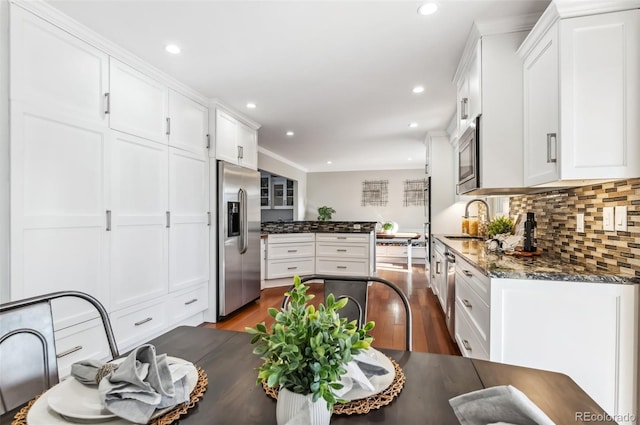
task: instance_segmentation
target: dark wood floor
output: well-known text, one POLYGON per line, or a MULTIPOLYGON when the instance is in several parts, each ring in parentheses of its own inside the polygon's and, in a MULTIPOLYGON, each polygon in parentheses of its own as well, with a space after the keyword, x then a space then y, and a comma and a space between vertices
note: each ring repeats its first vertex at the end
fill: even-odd
MULTIPOLYGON (((377 276, 394 282, 406 293, 411 303, 413 326, 413 351, 460 355, 459 350, 448 334, 443 314, 436 297, 427 286, 426 274, 422 265, 414 265, 409 273, 405 265, 391 264, 378 264, 377 276)), ((405 322, 402 302, 393 291, 379 284, 374 284, 369 291, 369 300, 367 319, 375 321, 376 326, 372 333, 375 339, 373 346, 380 348, 404 349, 404 336, 405 322)), ((268 327, 273 321, 267 314, 267 307, 280 308, 285 287, 263 289, 259 300, 245 307, 224 321, 215 324, 209 323, 204 326, 213 328, 242 331, 248 326, 254 327, 256 323, 265 321, 268 327)), ((322 290, 320 285, 312 283, 310 291, 317 295, 313 302, 320 302, 322 290)))

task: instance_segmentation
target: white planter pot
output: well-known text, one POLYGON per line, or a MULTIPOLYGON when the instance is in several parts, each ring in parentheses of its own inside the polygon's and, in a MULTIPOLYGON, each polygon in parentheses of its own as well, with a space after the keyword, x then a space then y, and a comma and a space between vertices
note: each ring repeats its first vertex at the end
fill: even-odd
POLYGON ((331 412, 328 410, 326 401, 322 399, 312 403, 312 394, 304 395, 294 393, 284 388, 280 388, 276 406, 276 417, 278 425, 284 425, 288 423, 295 424, 322 425, 329 425, 331 416, 331 412))

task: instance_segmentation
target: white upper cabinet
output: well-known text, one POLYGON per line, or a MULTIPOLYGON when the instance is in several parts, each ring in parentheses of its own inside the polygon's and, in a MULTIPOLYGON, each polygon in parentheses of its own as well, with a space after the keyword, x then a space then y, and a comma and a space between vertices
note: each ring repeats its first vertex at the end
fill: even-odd
POLYGON ((203 155, 208 145, 208 108, 169 88, 168 96, 169 106, 168 105, 169 123, 169 145, 199 154, 203 155))
POLYGON ((110 87, 109 102, 110 128, 126 133, 164 144, 168 144, 168 118, 167 103, 168 90, 166 86, 142 73, 111 57, 110 62, 110 87))
POLYGON ((11 96, 11 100, 20 102, 24 104, 50 108, 58 113, 88 122, 106 125, 106 100, 105 95, 108 91, 108 56, 88 44, 47 22, 18 7, 11 7, 11 96))
POLYGON ((638 9, 567 18, 561 18, 552 3, 520 49, 524 58, 525 100, 525 184, 554 186, 571 185, 584 180, 604 180, 637 177, 640 173, 640 122, 637 118, 640 114, 640 13, 638 9))
POLYGON ((219 109, 216 109, 215 116, 216 127, 215 134, 215 156, 217 160, 222 160, 249 168, 257 170, 257 130, 240 121, 229 114, 219 109))
POLYGON ((482 112, 481 72, 481 41, 477 40, 473 49, 470 57, 465 65, 465 69, 460 76, 457 86, 457 106, 458 128, 458 135, 461 136, 482 112))

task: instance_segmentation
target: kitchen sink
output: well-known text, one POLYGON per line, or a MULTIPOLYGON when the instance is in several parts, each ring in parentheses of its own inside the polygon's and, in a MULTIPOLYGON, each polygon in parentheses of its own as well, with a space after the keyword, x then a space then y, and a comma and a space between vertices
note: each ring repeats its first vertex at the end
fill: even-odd
POLYGON ((456 240, 456 239, 461 240, 466 240, 464 239, 471 240, 481 240, 482 238, 475 236, 460 234, 458 235, 444 235, 445 238, 456 240))

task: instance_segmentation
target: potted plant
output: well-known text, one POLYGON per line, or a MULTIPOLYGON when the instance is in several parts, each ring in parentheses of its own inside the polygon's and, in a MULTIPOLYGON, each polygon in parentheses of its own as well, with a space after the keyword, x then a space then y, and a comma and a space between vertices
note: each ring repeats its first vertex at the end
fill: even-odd
POLYGON ((332 214, 336 212, 332 207, 324 206, 318 208, 318 220, 321 221, 327 221, 331 219, 332 218, 332 214))
POLYGON ((514 228, 514 222, 509 217, 500 216, 495 218, 489 223, 488 227, 488 231, 489 237, 494 237, 500 234, 511 234, 514 228))
POLYGON ((338 400, 332 390, 342 388, 341 376, 346 373, 345 364, 352 360, 352 356, 369 347, 373 339, 368 333, 376 326, 371 321, 359 329, 355 320, 348 322, 346 318, 340 317, 338 311, 348 303, 347 297, 336 301, 332 293, 327 296, 325 304, 320 304, 317 308, 307 302, 315 296, 306 294, 308 287, 300 282, 297 275, 294 279, 294 288, 285 294, 291 298, 286 308, 281 309, 269 308, 267 313, 275 319, 269 332, 264 322, 257 324, 255 328, 246 328, 247 332, 254 335, 252 344, 258 343, 253 352, 265 361, 258 369, 257 383, 266 382, 268 386, 279 388, 276 412, 278 424, 284 424, 300 409, 307 405, 311 411, 310 417, 323 417, 323 423, 328 425, 333 406, 338 400), (314 413, 315 409, 323 413, 314 413))

